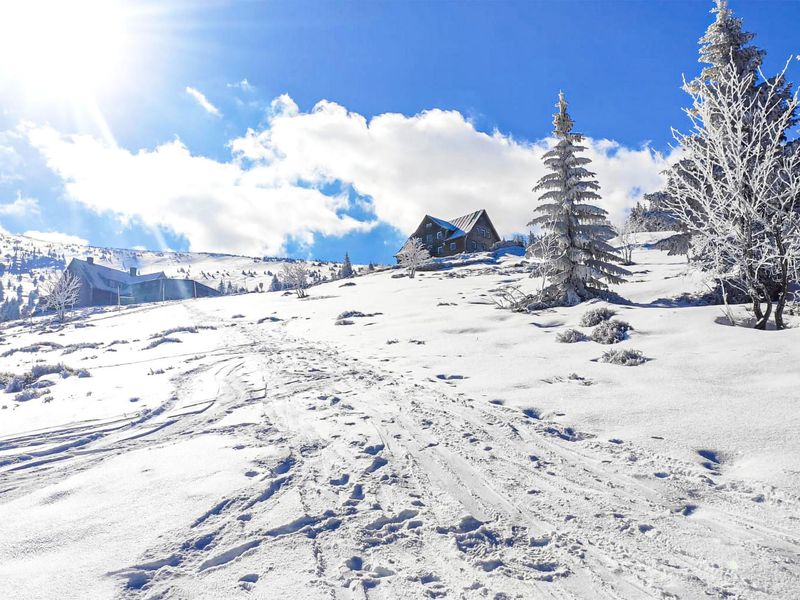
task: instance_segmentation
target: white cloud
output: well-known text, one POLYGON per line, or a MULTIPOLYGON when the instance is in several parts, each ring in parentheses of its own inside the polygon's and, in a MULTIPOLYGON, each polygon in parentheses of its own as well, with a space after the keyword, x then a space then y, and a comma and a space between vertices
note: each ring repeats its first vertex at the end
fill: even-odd
POLYGON ((56 231, 45 232, 33 230, 30 230, 23 233, 23 236, 54 243, 65 244, 71 244, 84 246, 88 246, 89 244, 88 240, 72 235, 56 231))
MULTIPOLYGON (((111 212, 124 224, 136 219, 150 226, 167 227, 188 239, 192 249, 258 254, 279 254, 289 238, 311 245, 316 234, 336 236, 369 229, 378 222, 390 224, 405 233, 414 229, 425 213, 448 218, 486 207, 502 236, 525 231, 537 202, 531 189, 545 171, 540 157, 553 140, 525 142, 497 132, 481 133, 460 113, 435 109, 411 116, 389 113, 368 119, 333 102, 321 101, 310 112, 302 112, 288 95, 273 100, 264 128, 230 141, 233 160, 225 163, 192 154, 179 140, 150 149, 131 152, 87 136, 65 136, 48 127, 26 126, 25 135, 45 158, 49 167, 63 179, 68 196, 99 212, 111 212), (336 181, 351 187, 367 199, 356 201, 373 216, 359 221, 343 213, 352 206, 345 194, 326 195, 322 190, 336 181)), ((662 186, 661 173, 671 160, 647 147, 627 148, 611 140, 584 140, 602 188, 600 205, 617 221, 642 194, 662 186)))
POLYGON ((185 89, 186 93, 193 97, 204 110, 210 114, 217 117, 221 117, 222 115, 221 111, 207 99, 203 93, 192 87, 187 86, 185 89))
MULTIPOLYGON (((540 157, 553 141, 545 139, 530 143, 496 132, 489 134, 478 131, 463 115, 454 111, 430 110, 411 117, 398 114, 383 114, 369 120, 334 103, 323 101, 304 114, 287 95, 274 100, 267 127, 261 131, 249 130, 246 135, 230 142, 235 155, 265 168, 253 171, 252 176, 275 180, 342 181, 352 185, 359 193, 371 198, 373 210, 379 219, 407 232, 415 228, 425 213, 452 218, 479 208, 487 208, 497 227, 506 234, 525 230, 537 199, 530 190, 545 171, 540 157)), ((643 193, 657 190, 663 183, 661 173, 671 160, 647 147, 626 148, 613 141, 586 139, 587 152, 602 188, 603 201, 599 204, 617 221, 643 193)))
POLYGON ((255 87, 245 78, 240 81, 232 83, 228 83, 227 86, 229 88, 236 88, 246 92, 251 92, 255 91, 255 87))
POLYGON ((39 206, 38 202, 35 198, 23 197, 18 190, 15 201, 7 203, 0 203, 0 216, 22 217, 28 215, 39 214, 39 206))
POLYGON ((152 227, 165 227, 187 238, 192 250, 208 250, 258 255, 281 253, 289 235, 304 244, 312 244, 315 233, 338 235, 369 229, 374 224, 360 221, 339 213, 350 205, 345 195, 328 196, 316 189, 281 181, 263 184, 252 170, 246 170, 236 163, 225 163, 194 155, 178 140, 147 151, 132 152, 116 146, 110 146, 90 136, 65 136, 48 127, 25 129, 29 140, 44 156, 49 167, 63 179, 68 196, 98 212, 111 212, 123 225, 135 220, 152 227))

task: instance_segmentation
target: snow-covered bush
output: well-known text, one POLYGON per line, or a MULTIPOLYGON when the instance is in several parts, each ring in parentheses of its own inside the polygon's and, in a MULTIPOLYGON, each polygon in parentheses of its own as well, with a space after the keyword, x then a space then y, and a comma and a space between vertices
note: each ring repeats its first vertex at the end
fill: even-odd
POLYGON ((25 382, 23 378, 19 376, 13 376, 7 381, 4 392, 9 393, 16 393, 22 391, 25 385, 25 382))
POLYGON ((18 393, 14 397, 14 401, 19 402, 23 402, 38 398, 50 392, 49 391, 41 389, 28 388, 18 393))
POLYGON ((645 363, 648 359, 643 355, 641 351, 630 349, 611 349, 603 353, 597 362, 608 363, 623 366, 636 366, 645 363))
POLYGON ((626 322, 615 319, 604 321, 599 324, 592 333, 591 338, 595 342, 603 344, 614 344, 624 340, 628 331, 634 329, 626 322))
POLYGON ((69 367, 62 363, 55 364, 36 364, 28 372, 21 374, 0 373, 0 384, 3 384, 5 393, 17 393, 35 385, 40 378, 46 375, 57 374, 62 378, 67 378, 74 375, 81 377, 90 377, 89 371, 85 369, 76 369, 69 367))
POLYGON ((179 338, 169 337, 162 337, 157 339, 156 339, 151 342, 142 349, 151 349, 165 343, 183 343, 179 338))
POLYGON ((345 319, 354 318, 366 317, 367 315, 362 312, 358 311, 351 310, 347 310, 339 314, 336 319, 339 320, 345 319))
POLYGON ((579 324, 583 327, 593 327, 604 321, 611 319, 615 315, 614 311, 606 307, 596 307, 588 310, 582 315, 579 324))
POLYGON ((569 328, 556 334, 556 342, 561 343, 574 343, 586 340, 586 335, 577 329, 569 328))

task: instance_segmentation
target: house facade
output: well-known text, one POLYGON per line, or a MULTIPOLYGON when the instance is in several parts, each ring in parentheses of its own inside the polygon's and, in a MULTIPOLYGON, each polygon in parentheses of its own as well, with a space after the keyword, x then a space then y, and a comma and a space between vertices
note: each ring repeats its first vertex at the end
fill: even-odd
POLYGON ((177 300, 220 295, 217 290, 192 280, 169 278, 162 272, 140 275, 134 266, 126 272, 94 263, 93 257, 89 257, 85 260, 73 258, 66 269, 79 279, 81 284, 77 306, 125 305, 168 300, 177 300))
POLYGON ((501 240, 487 213, 484 209, 476 211, 449 221, 426 215, 418 227, 409 239, 415 237, 422 241, 432 257, 438 257, 449 256, 466 252, 478 252, 490 250, 493 245, 501 240))

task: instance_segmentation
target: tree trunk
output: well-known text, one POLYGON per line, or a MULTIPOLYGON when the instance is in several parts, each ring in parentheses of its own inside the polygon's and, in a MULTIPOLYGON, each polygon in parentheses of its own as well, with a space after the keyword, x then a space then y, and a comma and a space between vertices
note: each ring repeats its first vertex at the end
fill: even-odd
POLYGON ((756 324, 754 325, 754 329, 765 330, 772 311, 772 301, 769 292, 763 284, 760 284, 754 298, 754 308, 758 306, 758 311, 756 324), (762 314, 760 304, 762 296, 766 306, 765 310, 762 314))
POLYGON ((775 243, 781 257, 779 261, 780 271, 780 278, 778 294, 778 299, 775 312, 775 324, 777 330, 782 330, 786 328, 783 318, 783 314, 788 294, 789 276, 788 272, 789 270, 788 259, 786 255, 786 251, 780 229, 775 232, 775 243))

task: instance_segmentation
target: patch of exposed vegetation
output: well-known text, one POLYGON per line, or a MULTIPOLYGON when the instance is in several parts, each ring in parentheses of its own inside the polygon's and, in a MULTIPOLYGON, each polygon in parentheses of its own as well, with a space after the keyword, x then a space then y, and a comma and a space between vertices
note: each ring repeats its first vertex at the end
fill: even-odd
POLYGON ((650 360, 644 356, 641 351, 630 349, 612 349, 605 352, 597 361, 600 362, 624 366, 638 366, 650 360))

